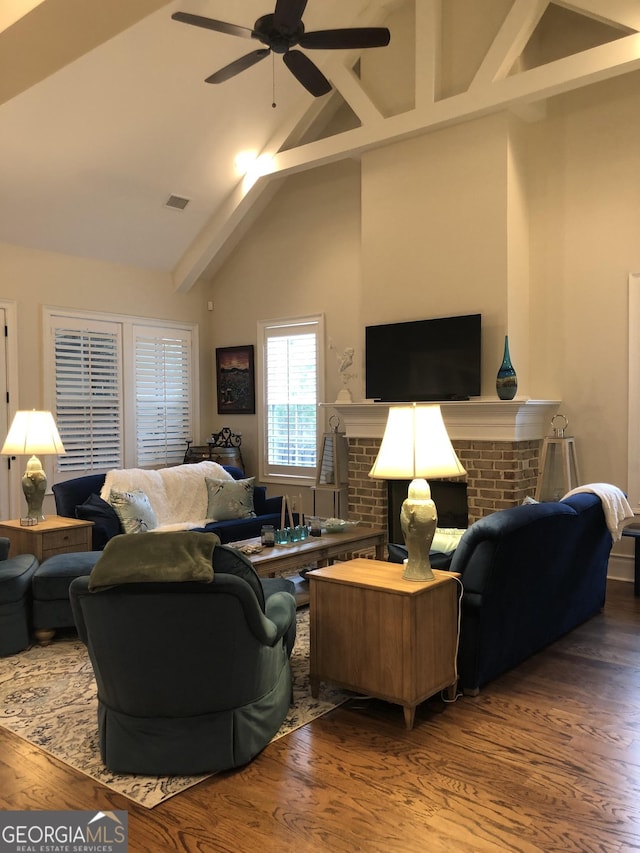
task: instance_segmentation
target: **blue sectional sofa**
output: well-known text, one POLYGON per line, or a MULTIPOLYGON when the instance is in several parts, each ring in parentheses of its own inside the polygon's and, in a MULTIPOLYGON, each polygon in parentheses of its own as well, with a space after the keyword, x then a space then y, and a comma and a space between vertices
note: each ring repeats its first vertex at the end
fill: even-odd
MULTIPOLYGON (((459 684, 466 694, 475 696, 483 685, 512 668, 602 610, 605 600, 608 561, 613 540, 606 523, 600 497, 583 492, 560 501, 529 504, 496 512, 477 521, 468 528, 450 559, 433 561, 434 566, 460 573, 463 589, 460 640, 458 658, 459 684)), ((400 560, 402 546, 395 546, 389 558, 400 560)))
MULTIPOLYGON (((102 550, 109 539, 122 532, 118 517, 112 509, 98 498, 105 481, 105 474, 94 474, 79 477, 55 484, 52 488, 58 515, 74 518, 80 518, 93 521, 93 550, 102 550)), ((254 486, 253 491, 254 517, 250 517, 211 522, 198 530, 216 533, 219 537, 222 544, 259 536, 263 524, 271 524, 278 528, 280 521, 282 496, 267 498, 265 486, 254 486)), ((222 466, 234 479, 239 480, 246 477, 242 470, 233 466, 222 466)))

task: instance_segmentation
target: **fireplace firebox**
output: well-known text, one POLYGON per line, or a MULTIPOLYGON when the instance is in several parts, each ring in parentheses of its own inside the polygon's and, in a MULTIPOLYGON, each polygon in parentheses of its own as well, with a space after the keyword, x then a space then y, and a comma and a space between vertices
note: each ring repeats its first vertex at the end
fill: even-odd
MULTIPOLYGON (((429 480, 431 495, 438 512, 438 528, 466 528, 468 524, 467 482, 453 482, 442 480, 429 480)), ((389 543, 400 543, 404 542, 400 521, 400 515, 402 504, 406 497, 410 481, 387 481, 388 497, 388 519, 389 543)))

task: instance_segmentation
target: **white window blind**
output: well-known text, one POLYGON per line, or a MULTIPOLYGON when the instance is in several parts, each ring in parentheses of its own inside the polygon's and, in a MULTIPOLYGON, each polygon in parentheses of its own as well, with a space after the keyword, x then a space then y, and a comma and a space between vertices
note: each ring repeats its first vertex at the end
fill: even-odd
POLYGON ((58 458, 58 470, 62 472, 84 471, 96 468, 112 468, 121 466, 122 456, 121 338, 119 328, 113 324, 91 323, 84 326, 68 324, 54 328, 55 409, 57 426, 67 454, 58 458))
POLYGON ((45 403, 54 413, 67 454, 56 458, 58 481, 73 476, 74 472, 101 471, 125 467, 157 467, 183 461, 188 439, 197 440, 198 406, 198 329, 196 324, 166 321, 45 307, 43 313, 47 337, 45 403))
POLYGON ((193 436, 191 338, 189 331, 163 329, 151 327, 134 327, 135 355, 136 454, 138 467, 147 467, 151 465, 177 463, 183 460, 187 442, 193 436))
POLYGON ((320 331, 321 324, 317 317, 298 321, 274 322, 263 325, 263 355, 264 419, 265 429, 263 450, 265 473, 274 477, 281 475, 307 478, 314 476, 317 462, 318 424, 320 331))

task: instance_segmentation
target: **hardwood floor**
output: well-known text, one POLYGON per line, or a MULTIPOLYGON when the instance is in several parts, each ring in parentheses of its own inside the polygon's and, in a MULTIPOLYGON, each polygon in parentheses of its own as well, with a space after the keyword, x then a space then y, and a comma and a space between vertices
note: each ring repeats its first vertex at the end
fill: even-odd
POLYGON ((520 667, 486 686, 477 698, 462 698, 449 706, 436 699, 418 708, 414 730, 405 731, 401 707, 359 698, 268 747, 254 762, 237 772, 218 775, 148 811, 69 768, 6 731, 0 729, 0 809, 123 809, 129 812, 129 849, 134 853, 185 851, 244 853, 282 851, 347 853, 430 853, 468 851, 576 851, 580 853, 640 850, 640 598, 634 598, 632 585, 610 581, 605 611, 520 667))

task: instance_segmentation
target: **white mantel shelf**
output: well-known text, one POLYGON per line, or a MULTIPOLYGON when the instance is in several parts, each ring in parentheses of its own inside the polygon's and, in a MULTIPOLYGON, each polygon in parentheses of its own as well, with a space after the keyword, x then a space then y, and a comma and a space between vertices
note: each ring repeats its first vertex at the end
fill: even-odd
MULTIPOLYGON (((443 402, 439 403, 450 438, 454 440, 489 441, 521 441, 541 439, 551 434, 551 419, 557 412, 560 400, 534 400, 526 398, 516 398, 511 401, 504 401, 494 398, 476 398, 468 401, 443 402)), ((320 404, 324 407, 334 409, 339 415, 341 422, 340 430, 345 432, 347 437, 360 438, 382 438, 386 424, 389 404, 372 402, 352 403, 320 404)))

